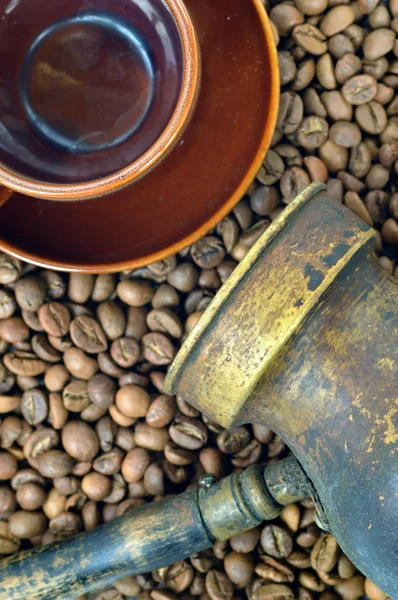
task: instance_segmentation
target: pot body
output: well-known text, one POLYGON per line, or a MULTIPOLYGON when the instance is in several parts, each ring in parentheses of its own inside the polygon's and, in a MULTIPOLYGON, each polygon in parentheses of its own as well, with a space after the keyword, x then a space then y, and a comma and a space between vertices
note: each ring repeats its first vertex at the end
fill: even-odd
POLYGON ((167 391, 177 393, 226 427, 255 422, 268 425, 286 441, 313 482, 328 529, 333 532, 342 548, 355 564, 393 598, 398 598, 398 283, 379 269, 374 258, 375 239, 372 230, 344 207, 330 199, 322 186, 313 185, 297 198, 268 230, 238 267, 204 315, 178 357, 166 382, 167 391))

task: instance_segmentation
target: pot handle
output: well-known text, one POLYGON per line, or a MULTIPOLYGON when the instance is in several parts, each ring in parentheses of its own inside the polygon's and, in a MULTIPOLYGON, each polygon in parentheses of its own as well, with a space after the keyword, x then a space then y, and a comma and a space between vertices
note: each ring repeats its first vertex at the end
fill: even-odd
POLYGON ((14 193, 14 191, 2 186, 0 186, 0 207, 5 204, 14 193))

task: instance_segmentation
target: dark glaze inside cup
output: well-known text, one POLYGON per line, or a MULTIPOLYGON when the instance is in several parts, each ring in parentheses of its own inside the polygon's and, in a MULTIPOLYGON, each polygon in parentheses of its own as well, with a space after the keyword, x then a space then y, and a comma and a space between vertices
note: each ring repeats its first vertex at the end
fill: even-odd
POLYGON ((136 160, 153 145, 165 129, 175 109, 182 87, 183 53, 179 32, 172 14, 161 0, 30 0, 6 0, 0 25, 0 162, 2 166, 26 177, 51 183, 71 184, 92 181, 119 171, 136 160))

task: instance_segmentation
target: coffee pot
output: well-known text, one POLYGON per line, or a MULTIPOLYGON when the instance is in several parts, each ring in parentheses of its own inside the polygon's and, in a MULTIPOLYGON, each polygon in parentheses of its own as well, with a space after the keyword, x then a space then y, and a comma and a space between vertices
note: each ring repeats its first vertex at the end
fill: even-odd
POLYGON ((214 298, 178 354, 165 380, 165 393, 179 395, 225 428, 247 423, 263 423, 278 433, 292 450, 292 456, 265 467, 255 466, 217 482, 207 475, 196 490, 144 506, 88 533, 80 534, 69 541, 15 555, 0 562, 0 600, 72 598, 105 582, 166 566, 211 546, 216 539, 224 540, 279 515, 283 506, 312 496, 316 507, 316 519, 321 528, 332 533, 353 563, 392 598, 398 598, 398 292, 397 281, 379 269, 374 258, 375 234, 371 228, 340 204, 330 199, 323 185, 313 184, 297 197, 259 239, 214 298))

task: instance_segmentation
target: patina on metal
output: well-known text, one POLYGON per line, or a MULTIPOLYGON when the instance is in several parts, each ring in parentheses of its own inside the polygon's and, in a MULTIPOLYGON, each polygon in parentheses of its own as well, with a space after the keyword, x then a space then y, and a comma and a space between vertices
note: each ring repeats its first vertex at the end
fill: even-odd
POLYGON ((358 567, 393 598, 398 598, 398 282, 380 270, 374 256, 375 232, 343 206, 330 198, 321 184, 314 184, 295 199, 257 242, 218 293, 181 349, 166 379, 165 392, 179 395, 225 427, 254 422, 268 425, 287 442, 313 483, 318 497, 318 521, 333 532, 344 551, 358 567))
POLYGON ((313 490, 296 459, 289 457, 270 467, 255 466, 216 482, 209 480, 200 489, 148 504, 92 531, 75 536, 70 540, 16 554, 0 562, 0 600, 70 600, 101 585, 129 575, 149 572, 172 564, 202 550, 210 548, 216 539, 228 539, 280 514, 283 504, 288 503, 292 497, 303 499, 309 496, 313 490), (268 488, 268 469, 272 477, 268 488))

